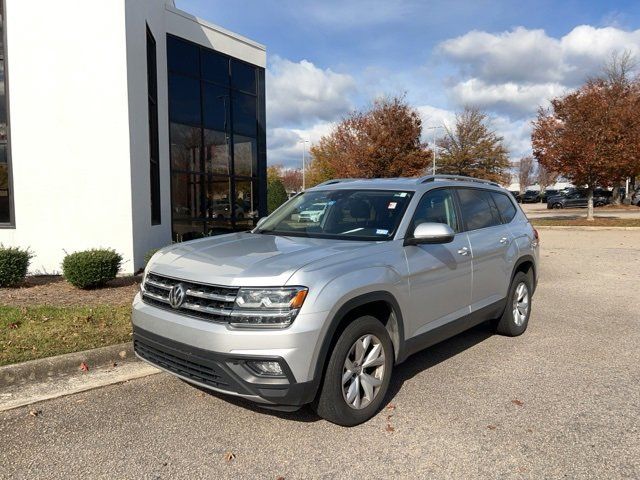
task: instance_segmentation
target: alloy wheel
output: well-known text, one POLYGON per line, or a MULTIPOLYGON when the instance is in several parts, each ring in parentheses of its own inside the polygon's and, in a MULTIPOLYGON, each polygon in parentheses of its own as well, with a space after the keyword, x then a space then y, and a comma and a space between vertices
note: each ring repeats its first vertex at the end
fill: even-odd
POLYGON ((351 347, 344 362, 342 378, 342 386, 343 398, 350 407, 358 410, 367 407, 378 395, 384 378, 385 370, 385 351, 382 343, 375 335, 367 334, 360 337, 351 347))
POLYGON ((527 317, 528 312, 529 308, 529 294, 527 286, 524 282, 520 282, 517 286, 514 293, 513 304, 513 315, 514 323, 518 326, 523 325, 527 317))

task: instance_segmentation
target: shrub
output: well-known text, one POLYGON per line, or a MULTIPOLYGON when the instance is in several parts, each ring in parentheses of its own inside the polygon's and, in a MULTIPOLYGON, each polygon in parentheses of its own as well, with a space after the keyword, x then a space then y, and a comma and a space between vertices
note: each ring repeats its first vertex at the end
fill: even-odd
POLYGON ((30 260, 33 256, 31 252, 15 247, 5 247, 0 244, 0 287, 7 287, 19 285, 24 281, 27 273, 30 260))
POLYGON ((144 265, 146 266, 149 262, 153 255, 161 249, 159 248, 155 248, 146 252, 144 256, 144 265))
POLYGON ((278 178, 273 178, 268 180, 267 185, 267 199, 268 213, 270 214, 281 205, 288 200, 286 189, 282 181, 278 178))
POLYGON ((85 289, 98 288, 103 286, 107 282, 114 279, 119 271, 122 260, 121 255, 111 249, 93 249, 85 251, 77 252, 65 256, 62 266, 64 278, 73 285, 79 288, 85 289))

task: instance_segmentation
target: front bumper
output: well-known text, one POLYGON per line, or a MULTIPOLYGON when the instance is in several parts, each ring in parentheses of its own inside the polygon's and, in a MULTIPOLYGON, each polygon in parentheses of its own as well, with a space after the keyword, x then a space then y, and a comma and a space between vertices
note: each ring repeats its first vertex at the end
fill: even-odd
POLYGON ((319 322, 319 317, 299 315, 291 327, 280 330, 257 330, 233 329, 225 324, 214 323, 184 316, 145 304, 138 295, 134 301, 132 315, 134 348, 137 356, 150 363, 189 382, 211 390, 243 398, 268 406, 296 407, 313 401, 319 381, 309 377, 318 343, 319 331, 315 329, 315 320, 319 322), (277 361, 284 372, 284 377, 270 377, 258 375, 246 365, 249 360, 277 361))

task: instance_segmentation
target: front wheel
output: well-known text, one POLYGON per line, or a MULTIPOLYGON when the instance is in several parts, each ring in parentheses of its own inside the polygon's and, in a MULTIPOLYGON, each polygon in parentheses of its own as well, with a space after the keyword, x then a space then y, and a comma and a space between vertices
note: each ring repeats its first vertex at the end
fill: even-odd
POLYGON ((554 203, 552 206, 553 209, 562 209, 563 207, 564 206, 560 203, 554 203))
POLYGON ((365 422, 376 414, 384 401, 389 385, 393 367, 393 346, 387 330, 374 316, 363 316, 356 319, 346 327, 335 344, 328 363, 322 385, 314 406, 319 416, 333 423, 344 426, 352 426, 365 422))

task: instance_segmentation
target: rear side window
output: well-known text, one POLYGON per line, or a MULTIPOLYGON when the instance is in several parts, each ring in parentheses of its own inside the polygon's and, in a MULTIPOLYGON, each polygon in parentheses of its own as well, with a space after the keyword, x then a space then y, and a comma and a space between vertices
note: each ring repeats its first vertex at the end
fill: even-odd
POLYGON ((461 188, 458 191, 463 219, 466 224, 467 230, 475 230, 494 226, 502 224, 499 213, 495 203, 492 198, 491 192, 479 189, 461 188))
POLYGON ((516 208, 508 197, 507 195, 497 192, 490 192, 505 223, 509 223, 515 217, 516 213, 516 208))

